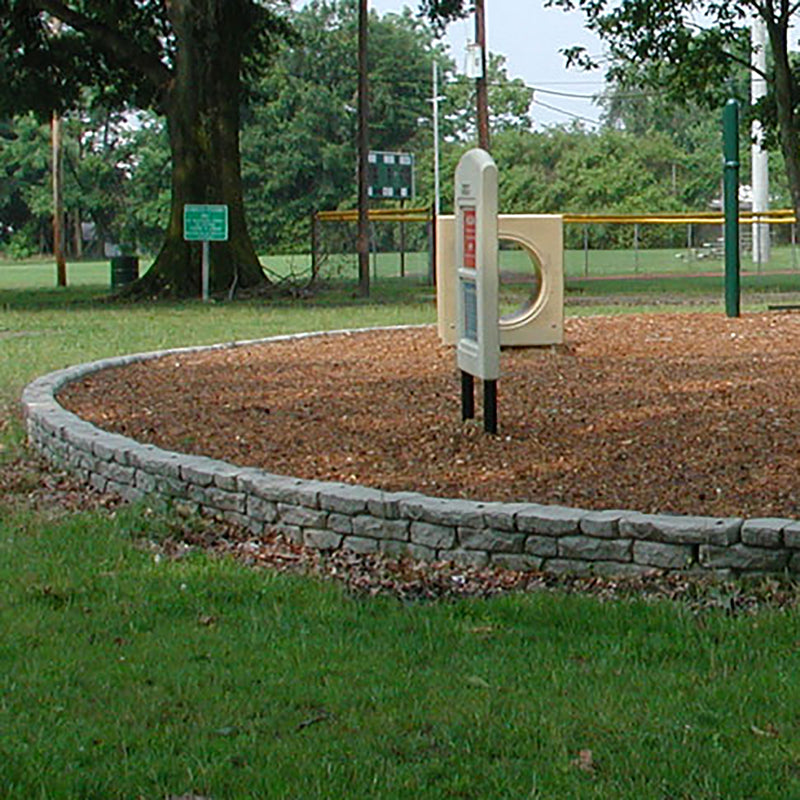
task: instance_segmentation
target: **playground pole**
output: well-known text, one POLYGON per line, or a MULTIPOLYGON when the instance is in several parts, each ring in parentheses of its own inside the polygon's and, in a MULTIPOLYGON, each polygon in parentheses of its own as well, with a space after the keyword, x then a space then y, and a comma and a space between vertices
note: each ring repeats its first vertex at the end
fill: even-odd
POLYGON ((725 302, 727 317, 740 317, 740 272, 738 192, 739 182, 738 102, 731 98, 725 105, 723 116, 724 187, 725 232, 724 237, 725 261, 725 302))

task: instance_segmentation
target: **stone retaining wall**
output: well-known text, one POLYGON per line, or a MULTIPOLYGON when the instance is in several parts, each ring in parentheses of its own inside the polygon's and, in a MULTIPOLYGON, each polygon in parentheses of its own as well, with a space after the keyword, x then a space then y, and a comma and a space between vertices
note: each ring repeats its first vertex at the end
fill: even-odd
MULTIPOLYGON (((724 574, 800 572, 800 521, 777 518, 754 519, 653 515, 623 510, 590 511, 557 506, 432 498, 411 492, 393 493, 352 485, 299 479, 241 467, 204 457, 178 454, 103 431, 62 408, 55 397, 63 386, 102 369, 174 354, 213 348, 185 348, 104 360, 52 373, 29 384, 22 396, 29 440, 40 453, 99 491, 114 493, 130 501, 152 496, 178 501, 200 512, 243 525, 257 535, 268 529, 282 532, 294 540, 322 550, 348 549, 364 553, 380 552, 429 560, 450 560, 464 564, 563 573, 610 575, 635 575, 657 570, 724 574)), ((217 349, 284 340, 291 337, 276 338, 212 346, 217 349)), ((348 335, 342 331, 333 333, 309 335, 348 335)))

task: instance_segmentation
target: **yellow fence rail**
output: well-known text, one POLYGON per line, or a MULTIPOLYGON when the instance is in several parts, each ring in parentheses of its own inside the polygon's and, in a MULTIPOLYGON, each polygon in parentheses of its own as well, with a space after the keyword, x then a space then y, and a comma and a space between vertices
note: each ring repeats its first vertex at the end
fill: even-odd
MULTIPOLYGON (((720 225, 724 223, 724 213, 711 211, 709 212, 685 212, 662 214, 627 214, 565 213, 563 217, 565 224, 693 224, 720 225)), ((431 207, 411 207, 409 208, 369 208, 368 213, 369 221, 389 221, 428 222, 432 217, 431 207)), ((757 213, 751 212, 741 212, 739 218, 740 224, 759 223, 790 224, 796 222, 794 211, 790 209, 781 209, 757 213)), ((325 222, 354 222, 358 220, 358 209, 347 209, 345 210, 321 211, 316 215, 319 220, 325 222)))

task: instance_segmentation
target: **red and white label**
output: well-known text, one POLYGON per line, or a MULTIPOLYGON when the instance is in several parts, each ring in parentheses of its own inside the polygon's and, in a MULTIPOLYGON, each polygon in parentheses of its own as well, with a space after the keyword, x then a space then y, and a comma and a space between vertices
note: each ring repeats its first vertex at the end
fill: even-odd
POLYGON ((463 268, 477 269, 476 223, 476 210, 472 207, 462 207, 463 219, 463 268))

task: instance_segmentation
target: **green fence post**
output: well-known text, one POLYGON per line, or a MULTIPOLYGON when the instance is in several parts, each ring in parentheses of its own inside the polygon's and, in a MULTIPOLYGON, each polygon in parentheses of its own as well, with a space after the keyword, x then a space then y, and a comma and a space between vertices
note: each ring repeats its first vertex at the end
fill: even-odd
POLYGON ((723 116, 724 187, 725 231, 725 302, 727 317, 740 317, 740 267, 738 191, 739 183, 738 102, 731 98, 725 105, 723 116))

